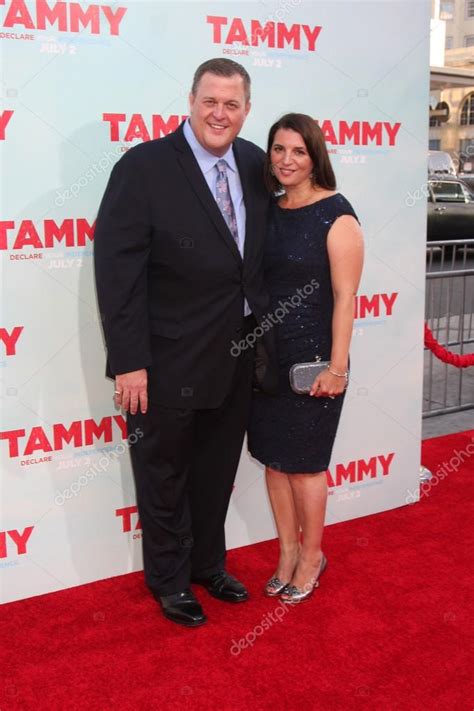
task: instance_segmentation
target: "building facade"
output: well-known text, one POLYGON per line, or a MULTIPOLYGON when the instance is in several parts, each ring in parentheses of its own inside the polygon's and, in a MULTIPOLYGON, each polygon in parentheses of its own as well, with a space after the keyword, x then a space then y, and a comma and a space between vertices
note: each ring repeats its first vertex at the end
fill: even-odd
MULTIPOLYGON (((453 86, 447 78, 444 88, 432 88, 430 99, 430 119, 429 146, 431 150, 442 150, 450 153, 459 171, 474 172, 474 81, 467 78, 464 86, 453 86)), ((432 0, 432 27, 442 28, 444 39, 444 67, 462 71, 474 69, 474 0, 432 0)))

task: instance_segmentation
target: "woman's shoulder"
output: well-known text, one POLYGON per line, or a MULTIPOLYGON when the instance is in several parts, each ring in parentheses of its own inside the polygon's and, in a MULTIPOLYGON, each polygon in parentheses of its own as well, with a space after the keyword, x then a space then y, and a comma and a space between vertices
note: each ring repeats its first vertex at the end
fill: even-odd
POLYGON ((333 197, 331 208, 334 210, 335 216, 350 215, 352 216, 360 223, 359 219, 354 208, 349 200, 341 193, 337 192, 333 197))
POLYGON ((335 205, 340 209, 348 208, 353 209, 352 205, 348 199, 344 194, 340 192, 336 192, 333 196, 335 205))

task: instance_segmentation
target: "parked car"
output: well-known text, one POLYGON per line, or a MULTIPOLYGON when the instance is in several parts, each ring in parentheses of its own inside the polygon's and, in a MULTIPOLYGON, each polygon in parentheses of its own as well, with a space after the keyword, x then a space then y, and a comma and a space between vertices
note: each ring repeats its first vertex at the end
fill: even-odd
POLYGON ((474 173, 466 173, 462 172, 464 173, 459 173, 457 177, 462 180, 464 184, 466 184, 469 188, 472 193, 474 190, 474 173))
POLYGON ((466 239, 474 239, 474 195, 466 184, 458 178, 446 175, 440 176, 430 176, 428 182, 428 218, 427 241, 466 239))
POLYGON ((432 174, 451 175, 456 176, 456 171, 455 166, 452 158, 449 153, 442 151, 428 151, 428 174, 432 174))

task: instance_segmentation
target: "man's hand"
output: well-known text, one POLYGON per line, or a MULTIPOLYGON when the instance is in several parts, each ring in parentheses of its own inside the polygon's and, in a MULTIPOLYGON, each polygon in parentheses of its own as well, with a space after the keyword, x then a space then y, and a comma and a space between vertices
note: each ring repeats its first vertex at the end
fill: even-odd
POLYGON ((141 369, 133 372, 116 375, 115 380, 115 400, 116 404, 126 411, 130 411, 130 414, 135 415, 138 409, 138 405, 140 405, 140 410, 142 414, 146 414, 148 405, 147 386, 147 373, 146 369, 141 369))

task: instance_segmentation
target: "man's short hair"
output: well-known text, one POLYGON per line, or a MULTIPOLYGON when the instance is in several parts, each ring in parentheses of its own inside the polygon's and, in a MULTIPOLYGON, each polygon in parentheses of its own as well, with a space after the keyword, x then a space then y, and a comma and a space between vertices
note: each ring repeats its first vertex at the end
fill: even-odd
POLYGON ((192 95, 195 96, 197 91, 200 80, 205 73, 210 73, 218 76, 231 77, 237 74, 243 78, 245 97, 247 102, 250 100, 251 86, 251 80, 249 75, 245 68, 240 64, 232 60, 225 58, 215 58, 206 61, 199 66, 195 72, 191 90, 192 95))

